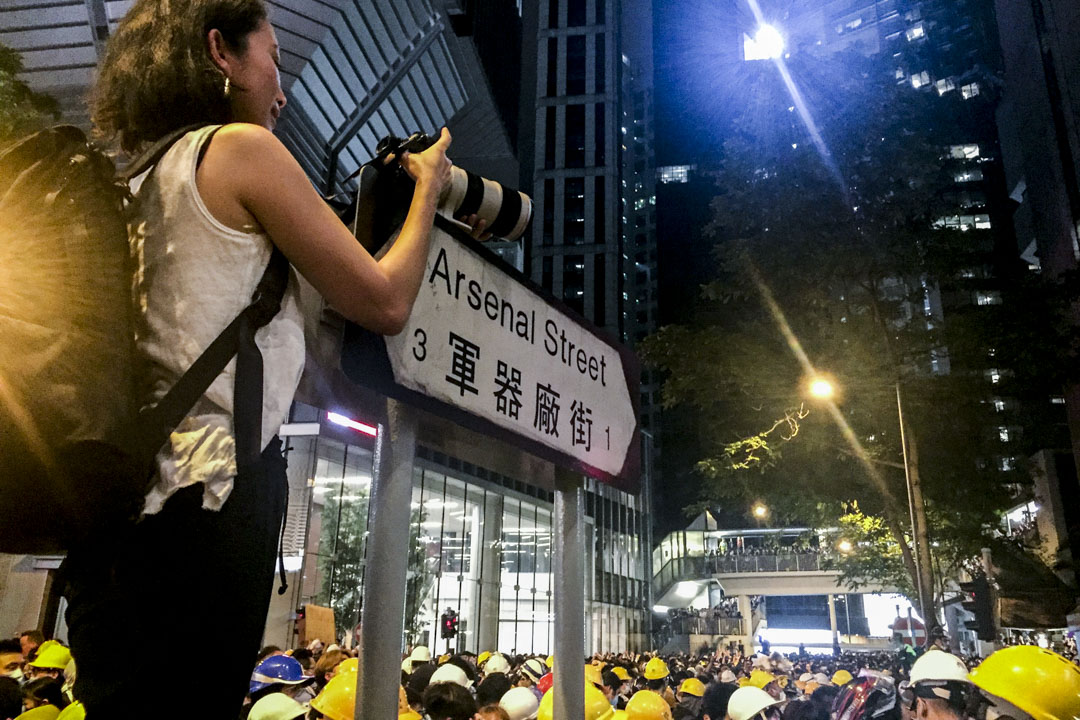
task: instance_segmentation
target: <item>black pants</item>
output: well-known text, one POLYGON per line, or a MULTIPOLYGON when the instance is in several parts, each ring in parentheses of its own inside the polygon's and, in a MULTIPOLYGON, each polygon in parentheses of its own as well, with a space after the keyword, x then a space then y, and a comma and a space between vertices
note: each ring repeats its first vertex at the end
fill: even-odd
POLYGON ((261 641, 272 592, 278 543, 287 496, 286 463, 276 436, 265 450, 257 467, 236 477, 231 493, 220 512, 201 509, 203 484, 185 488, 169 498, 160 512, 147 517, 121 535, 71 550, 63 567, 70 644, 78 672, 73 694, 86 705, 89 720, 145 716, 237 719, 261 641))

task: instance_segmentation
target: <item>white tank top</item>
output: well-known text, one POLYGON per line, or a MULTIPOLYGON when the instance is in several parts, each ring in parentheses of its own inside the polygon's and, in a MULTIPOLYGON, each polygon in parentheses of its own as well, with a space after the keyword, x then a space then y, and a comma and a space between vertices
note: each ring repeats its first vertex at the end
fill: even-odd
MULTIPOLYGON (((199 147, 213 126, 188 133, 165 154, 156 167, 131 183, 135 197, 129 235, 137 270, 135 283, 137 353, 146 362, 148 385, 143 394, 144 405, 159 400, 203 351, 248 304, 270 258, 273 246, 267 234, 230 230, 210 215, 195 186, 199 147)), ((175 491, 197 483, 204 483, 203 508, 219 510, 231 491, 236 470, 232 416, 235 358, 171 435, 157 457, 158 476, 146 499, 144 514, 155 514, 175 491)), ((290 268, 289 284, 279 314, 255 335, 264 360, 262 432, 261 448, 265 448, 286 417, 304 365, 304 339, 296 276, 290 268)))

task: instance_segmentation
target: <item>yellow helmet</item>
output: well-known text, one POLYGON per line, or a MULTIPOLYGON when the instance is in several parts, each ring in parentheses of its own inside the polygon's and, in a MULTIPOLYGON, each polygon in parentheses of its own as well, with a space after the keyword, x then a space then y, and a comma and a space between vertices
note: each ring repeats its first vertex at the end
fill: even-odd
POLYGON ((615 666, 612 671, 620 680, 624 681, 628 681, 631 679, 629 674, 627 670, 623 667, 619 666, 615 666))
POLYGON ((359 670, 359 662, 358 658, 347 658, 338 664, 335 670, 335 676, 348 673, 357 673, 359 670))
POLYGON ((698 697, 703 697, 706 687, 698 678, 688 678, 683 681, 679 688, 679 693, 684 693, 698 697))
POLYGON ((584 666, 584 677, 587 682, 599 687, 603 687, 604 683, 601 671, 598 667, 590 664, 584 666))
POLYGON ((490 658, 492 654, 491 651, 482 651, 477 658, 477 666, 482 667, 485 662, 490 658))
POLYGON ((763 689, 771 683, 777 680, 776 676, 764 670, 756 669, 751 672, 749 678, 748 685, 761 689, 763 689))
POLYGON ((1005 700, 1026 712, 1037 720, 1069 720, 1080 716, 1080 668, 1056 653, 1034 646, 1021 645, 1005 648, 993 653, 969 674, 970 681, 986 692, 1005 700))
POLYGON ((355 707, 357 678, 353 673, 338 674, 330 680, 319 694, 311 701, 310 706, 331 720, 353 720, 355 707))
MULTIPOLYGON (((592 685, 585 683, 585 709, 584 716, 585 720, 612 720, 615 711, 601 690, 592 685)), ((554 690, 548 690, 542 698, 537 713, 537 720, 553 720, 554 690)))
POLYGON ((451 658, 451 654, 444 654, 440 656, 439 655, 437 663, 438 665, 442 665, 446 663, 451 658))
POLYGON ((838 686, 842 686, 845 685, 853 680, 852 674, 847 670, 841 669, 834 673, 831 679, 831 683, 838 686))
POLYGON ((547 656, 547 657, 545 661, 545 665, 549 668, 553 668, 554 664, 554 656, 552 655, 547 656))
POLYGON ((39 648, 36 658, 27 664, 31 667, 46 669, 56 669, 61 670, 65 669, 70 662, 72 658, 70 650, 62 645, 54 641, 48 641, 39 648))
POLYGON ((62 710, 57 717, 57 720, 85 720, 86 712, 84 707, 80 701, 74 701, 62 710))
POLYGON ((647 680, 653 680, 665 678, 669 675, 669 668, 661 658, 655 657, 648 661, 645 667, 644 675, 647 680))
POLYGON ((648 690, 641 690, 633 695, 626 706, 627 720, 672 720, 671 708, 667 701, 660 695, 648 690))

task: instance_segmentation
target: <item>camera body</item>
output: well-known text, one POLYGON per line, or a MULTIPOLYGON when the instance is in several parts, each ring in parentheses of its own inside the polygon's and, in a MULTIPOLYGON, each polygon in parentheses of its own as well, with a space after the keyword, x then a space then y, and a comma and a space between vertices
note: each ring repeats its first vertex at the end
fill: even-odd
MULTIPOLYGON (((530 196, 475 174, 454 165, 452 169, 451 183, 440 198, 440 207, 449 210, 454 217, 466 216, 474 214, 486 221, 486 230, 495 236, 507 240, 516 240, 524 234, 532 218, 533 205, 530 196)), ((397 156, 402 152, 422 152, 434 144, 438 138, 417 131, 405 140, 389 136, 380 141, 377 148, 378 156, 385 157, 392 152, 397 156)), ((399 166, 398 171, 404 173, 399 166)))

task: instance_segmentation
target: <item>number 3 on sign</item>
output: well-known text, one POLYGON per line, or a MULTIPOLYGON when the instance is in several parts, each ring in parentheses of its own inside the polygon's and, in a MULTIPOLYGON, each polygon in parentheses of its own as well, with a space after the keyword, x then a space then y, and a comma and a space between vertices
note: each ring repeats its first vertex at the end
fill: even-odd
POLYGON ((414 337, 417 341, 412 350, 414 356, 417 361, 422 362, 426 359, 426 334, 423 329, 417 328, 414 332, 414 337))

